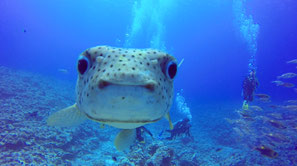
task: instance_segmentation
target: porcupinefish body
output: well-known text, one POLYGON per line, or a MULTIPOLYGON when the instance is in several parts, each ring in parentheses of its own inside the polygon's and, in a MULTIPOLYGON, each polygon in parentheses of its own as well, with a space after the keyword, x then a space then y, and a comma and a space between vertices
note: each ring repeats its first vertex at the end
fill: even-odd
POLYGON ((117 48, 105 46, 98 46, 87 49, 79 56, 77 65, 78 71, 78 78, 76 88, 76 104, 52 114, 47 121, 48 125, 65 127, 77 125, 88 119, 122 129, 124 129, 116 136, 115 143, 117 150, 123 150, 133 143, 135 136, 135 128, 151 123, 157 122, 163 117, 168 118, 171 129, 172 126, 169 114, 169 110, 172 104, 173 94, 173 81, 177 71, 177 65, 174 57, 161 51, 150 49, 131 49, 117 48))

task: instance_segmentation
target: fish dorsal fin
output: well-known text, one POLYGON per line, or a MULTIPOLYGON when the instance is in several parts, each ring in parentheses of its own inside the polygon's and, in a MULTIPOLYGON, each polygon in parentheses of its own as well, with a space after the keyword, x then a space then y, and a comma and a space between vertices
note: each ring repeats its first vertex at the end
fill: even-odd
POLYGON ((47 125, 51 126, 66 127, 75 126, 80 124, 84 121, 86 120, 86 116, 77 108, 76 104, 73 105, 59 111, 54 113, 55 114, 50 115, 48 119, 47 120, 47 125))
POLYGON ((118 151, 122 151, 128 148, 132 145, 135 140, 136 136, 136 129, 124 129, 120 131, 117 135, 114 141, 114 144, 116 148, 118 151))
POLYGON ((173 125, 171 119, 169 112, 167 114, 166 112, 165 118, 168 120, 170 129, 171 131, 173 129, 173 125))

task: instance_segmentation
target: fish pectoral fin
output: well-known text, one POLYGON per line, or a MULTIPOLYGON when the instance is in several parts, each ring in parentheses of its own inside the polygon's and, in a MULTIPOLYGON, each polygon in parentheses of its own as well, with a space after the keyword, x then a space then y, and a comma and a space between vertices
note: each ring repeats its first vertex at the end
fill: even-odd
POLYGON ((169 112, 167 114, 166 112, 165 118, 168 120, 170 129, 171 131, 173 129, 173 125, 171 119, 169 112))
POLYGON ((51 126, 66 127, 75 126, 80 124, 84 121, 86 120, 86 116, 77 108, 76 104, 73 105, 59 111, 54 113, 55 114, 50 115, 48 119, 47 120, 47 125, 51 126))
POLYGON ((120 131, 117 135, 114 141, 114 144, 116 148, 118 151, 122 151, 130 147, 134 142, 136 138, 136 129, 124 129, 120 131))

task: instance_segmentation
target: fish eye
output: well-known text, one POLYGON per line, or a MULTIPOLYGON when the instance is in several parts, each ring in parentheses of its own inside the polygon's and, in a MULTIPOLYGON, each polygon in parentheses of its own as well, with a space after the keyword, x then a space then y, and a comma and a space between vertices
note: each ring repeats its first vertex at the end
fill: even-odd
POLYGON ((174 79, 175 75, 176 77, 177 70, 177 66, 176 62, 172 61, 169 61, 166 66, 166 76, 171 79, 174 79))
POLYGON ((88 58, 84 56, 80 56, 78 60, 78 67, 77 65, 79 73, 82 75, 86 72, 89 67, 89 62, 88 58))

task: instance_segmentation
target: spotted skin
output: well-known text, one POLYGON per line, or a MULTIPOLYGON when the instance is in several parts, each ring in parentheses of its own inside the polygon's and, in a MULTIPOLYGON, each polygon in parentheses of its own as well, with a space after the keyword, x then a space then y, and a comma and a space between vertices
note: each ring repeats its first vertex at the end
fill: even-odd
POLYGON ((150 49, 129 49, 117 48, 106 46, 98 46, 85 50, 80 56, 89 59, 89 68, 82 74, 79 73, 76 89, 76 98, 77 108, 85 114, 89 119, 119 128, 130 129, 138 127, 148 123, 152 123, 161 119, 169 110, 172 104, 173 94, 173 80, 166 75, 166 65, 170 62, 175 62, 175 58, 161 51, 150 49))

